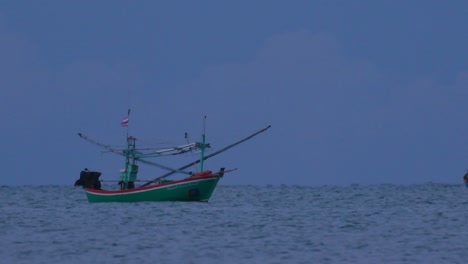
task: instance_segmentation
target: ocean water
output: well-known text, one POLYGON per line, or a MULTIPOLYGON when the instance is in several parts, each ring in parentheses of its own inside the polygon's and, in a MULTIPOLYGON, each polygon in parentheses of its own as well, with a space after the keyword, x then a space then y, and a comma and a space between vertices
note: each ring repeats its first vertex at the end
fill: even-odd
POLYGON ((67 186, 50 186, 0 187, 0 263, 468 263, 468 189, 461 185, 454 185, 429 183, 418 185, 325 186, 319 187, 293 186, 218 186, 209 203, 191 203, 177 202, 121 204, 117 203, 91 204, 87 202, 84 191, 67 186))

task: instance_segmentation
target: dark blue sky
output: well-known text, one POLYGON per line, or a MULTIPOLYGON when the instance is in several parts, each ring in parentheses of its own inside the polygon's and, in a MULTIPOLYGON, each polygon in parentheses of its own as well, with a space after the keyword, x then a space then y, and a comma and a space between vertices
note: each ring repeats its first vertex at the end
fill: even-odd
MULTIPOLYGON (((83 167, 103 171, 103 179, 115 179, 124 162, 120 157, 100 153, 98 148, 78 138, 78 131, 103 142, 118 146, 124 144, 125 131, 118 123, 131 107, 130 132, 143 144, 184 144, 184 131, 197 140, 202 130, 202 117, 207 114, 207 138, 215 150, 267 125, 273 125, 268 132, 208 161, 206 165, 214 170, 222 166, 240 169, 223 178, 223 184, 370 184, 387 183, 404 184, 434 182, 459 183, 468 166, 468 51, 468 1, 231 1, 82 1, 48 1, 0 1, 0 109, 3 113, 0 126, 4 147, 0 165, 4 169, 1 185, 44 184, 72 184, 83 167)), ((149 179, 159 175, 158 169, 141 165, 140 178, 149 179)), ((196 157, 187 155, 178 159, 158 160, 173 166, 182 165, 196 157)))

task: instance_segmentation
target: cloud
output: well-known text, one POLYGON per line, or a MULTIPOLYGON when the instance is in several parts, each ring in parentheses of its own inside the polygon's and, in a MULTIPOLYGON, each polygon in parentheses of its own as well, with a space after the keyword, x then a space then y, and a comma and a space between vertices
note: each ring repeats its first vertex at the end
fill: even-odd
MULTIPOLYGON (((9 31, 0 25, 0 79, 2 103, 0 109, 5 115, 2 124, 3 135, 10 139, 5 146, 10 155, 1 161, 3 168, 10 164, 28 164, 7 172, 12 176, 7 183, 14 182, 42 183, 43 179, 31 176, 38 166, 49 166, 52 157, 57 171, 78 172, 82 165, 115 168, 119 165, 99 158, 96 150, 75 138, 75 133, 79 131, 109 142, 121 142, 121 134, 112 133, 128 106, 135 106, 138 114, 131 120, 140 124, 136 131, 143 135, 181 135, 201 131, 201 116, 208 115, 208 137, 215 149, 227 144, 261 127, 271 124, 273 128, 264 135, 209 161, 209 166, 241 169, 234 177, 226 177, 225 183, 243 184, 286 183, 318 185, 322 184, 375 183, 390 182, 403 183, 428 180, 444 180, 443 173, 456 174, 465 161, 467 125, 462 121, 468 114, 465 105, 467 72, 457 73, 452 83, 443 83, 434 76, 415 76, 411 81, 401 81, 397 73, 384 72, 378 62, 346 53, 343 45, 332 34, 303 31, 278 34, 266 39, 251 59, 245 62, 208 65, 194 81, 157 84, 138 62, 121 61, 75 60, 59 66, 48 61, 32 41, 19 34, 9 31)), ((47 176, 47 182, 66 183, 70 180, 55 174, 47 176)))
POLYGON ((3 114, 0 126, 4 140, 5 158, 0 161, 0 165, 7 169, 8 176, 1 184, 32 184, 65 183, 72 178, 64 178, 62 173, 66 174, 70 171, 78 172, 83 163, 90 165, 103 160, 91 160, 99 155, 99 151, 89 152, 84 148, 90 148, 84 144, 79 145, 76 133, 89 131, 94 132, 98 137, 111 139, 120 135, 107 135, 102 128, 118 127, 120 119, 127 111, 129 96, 129 91, 142 84, 142 79, 137 64, 123 61, 108 62, 83 60, 71 62, 60 67, 49 62, 42 54, 33 41, 23 35, 9 31, 0 21, 0 87, 0 110, 3 114), (44 172, 45 168, 54 170, 54 172, 44 172))
MULTIPOLYGON (((340 43, 331 34, 315 34, 305 31, 276 35, 265 41, 264 45, 259 48, 255 57, 245 63, 213 65, 205 70, 199 79, 191 83, 193 94, 211 94, 216 99, 208 106, 233 123, 248 127, 271 122, 273 126, 269 139, 270 143, 262 145, 263 149, 243 154, 246 160, 253 160, 248 167, 255 172, 257 182, 290 182, 319 184, 342 182, 408 182, 438 179, 445 166, 454 166, 454 162, 460 162, 461 158, 453 156, 453 163, 446 159, 440 164, 435 163, 441 158, 439 151, 447 152, 456 145, 456 139, 463 136, 455 131, 461 114, 466 115, 468 110, 460 109, 460 94, 466 93, 460 88, 466 80, 466 75, 461 74, 454 85, 438 83, 437 79, 417 76, 410 82, 401 82, 397 73, 383 72, 376 63, 364 58, 355 58, 344 52, 340 43), (268 165, 276 177, 255 169, 259 164, 268 165), (437 138, 447 133, 453 136, 445 145, 437 138)), ((250 182, 250 178, 242 178, 241 181, 250 182)))
POLYGON ((49 62, 46 58, 41 56, 41 52, 33 41, 18 33, 8 31, 2 23, 0 24, 0 78, 2 104, 0 106, 3 113, 9 113, 6 117, 10 123, 20 120, 27 121, 27 125, 32 125, 35 120, 40 120, 41 124, 57 122, 61 117, 76 118, 78 114, 84 115, 108 113, 109 109, 114 110, 118 107, 125 110, 128 106, 129 93, 144 82, 137 64, 125 61, 118 61, 108 62, 96 60, 78 60, 59 65, 49 62))
MULTIPOLYGON (((255 155, 243 154, 254 160, 260 156, 260 160, 283 160, 284 163, 269 164, 279 176, 274 180, 266 175, 259 181, 294 182, 313 182, 314 180, 304 178, 302 171, 317 171, 326 177, 327 172, 325 166, 336 167, 333 163, 337 161, 337 156, 346 159, 341 151, 353 151, 351 142, 354 138, 368 135, 373 126, 369 121, 378 121, 377 112, 368 110, 379 106, 376 101, 383 99, 382 91, 387 90, 387 86, 377 85, 383 78, 376 67, 371 62, 364 60, 354 60, 343 56, 338 43, 330 34, 313 34, 306 31, 275 35, 264 43, 252 60, 241 64, 214 65, 206 69, 198 80, 190 84, 193 92, 191 96, 195 97, 197 93, 215 96, 208 107, 216 110, 218 115, 223 116, 229 124, 242 124, 242 127, 255 127, 261 124, 272 124, 270 143, 263 150, 255 149, 255 155)), ((256 173, 260 178, 263 173, 256 173)), ((251 168, 257 166, 252 162, 251 168)))

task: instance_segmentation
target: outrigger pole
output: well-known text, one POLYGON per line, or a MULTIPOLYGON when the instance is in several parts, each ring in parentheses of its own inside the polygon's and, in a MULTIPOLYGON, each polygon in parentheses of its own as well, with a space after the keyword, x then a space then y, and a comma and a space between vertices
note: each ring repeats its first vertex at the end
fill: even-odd
POLYGON ((101 143, 91 139, 88 137, 78 132, 78 136, 83 139, 91 143, 101 147, 112 153, 120 155, 125 157, 127 162, 129 158, 133 157, 134 160, 139 162, 158 167, 162 169, 167 170, 173 172, 182 173, 190 175, 191 173, 180 170, 175 169, 161 164, 142 159, 137 154, 135 149, 132 150, 132 148, 129 144, 129 141, 133 141, 133 146, 134 144, 135 138, 127 136, 127 149, 125 150, 118 150, 108 145, 104 144, 101 143))
MULTIPOLYGON (((256 132, 245 138, 223 148, 203 158, 204 161, 205 160, 209 158, 217 155, 233 147, 246 141, 263 132, 267 130, 272 126, 270 125, 256 132)), ((173 171, 165 174, 159 177, 155 178, 155 179, 144 184, 141 187, 147 186, 159 180, 167 177, 175 173, 175 171, 173 171)), ((199 159, 195 161, 181 167, 177 169, 179 170, 183 170, 200 162, 201 162, 202 159, 199 159)))

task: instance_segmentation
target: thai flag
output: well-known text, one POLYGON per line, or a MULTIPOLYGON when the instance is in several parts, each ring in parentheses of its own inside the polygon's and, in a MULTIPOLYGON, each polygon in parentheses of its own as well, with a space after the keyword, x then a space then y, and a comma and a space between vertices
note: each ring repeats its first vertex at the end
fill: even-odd
POLYGON ((121 123, 121 126, 124 127, 128 127, 128 124, 129 120, 128 116, 126 117, 124 117, 121 123))

